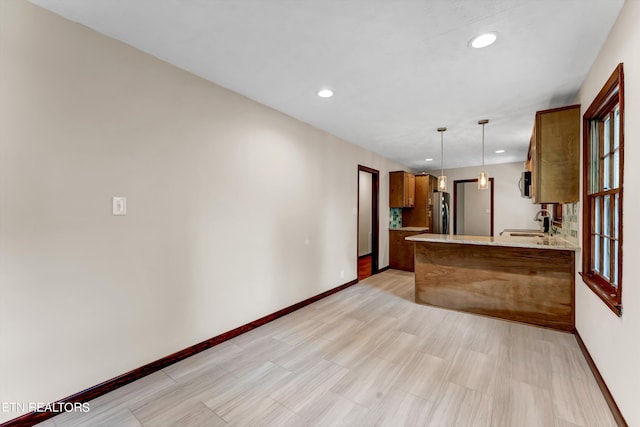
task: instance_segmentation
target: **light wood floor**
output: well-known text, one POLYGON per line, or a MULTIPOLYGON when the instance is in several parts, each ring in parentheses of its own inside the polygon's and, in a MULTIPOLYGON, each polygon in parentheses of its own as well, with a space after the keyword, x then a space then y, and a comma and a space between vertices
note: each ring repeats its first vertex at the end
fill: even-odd
POLYGON ((364 426, 614 426, 615 422, 572 335, 525 325, 419 305, 413 303, 413 274, 391 270, 371 277, 350 288, 92 401, 90 413, 60 415, 42 424, 52 426, 204 426, 233 425, 283 426, 325 425, 364 426))

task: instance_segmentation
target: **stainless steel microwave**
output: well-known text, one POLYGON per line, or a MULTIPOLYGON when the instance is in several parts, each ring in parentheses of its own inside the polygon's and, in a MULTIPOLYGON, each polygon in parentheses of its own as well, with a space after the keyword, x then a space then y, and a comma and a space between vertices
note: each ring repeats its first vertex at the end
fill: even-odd
POLYGON ((526 198, 530 198, 532 197, 531 192, 531 172, 529 171, 523 171, 521 177, 519 181, 519 186, 521 194, 521 197, 526 198))

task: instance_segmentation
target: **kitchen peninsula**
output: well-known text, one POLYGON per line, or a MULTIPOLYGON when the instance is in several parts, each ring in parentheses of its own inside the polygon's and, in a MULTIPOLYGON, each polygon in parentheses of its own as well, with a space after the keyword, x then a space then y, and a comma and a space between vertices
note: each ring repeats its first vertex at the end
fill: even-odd
POLYGON ((576 246, 558 237, 519 237, 507 236, 493 237, 429 234, 419 234, 405 239, 415 243, 415 301, 419 303, 507 319, 572 332, 574 328, 574 271, 576 246))

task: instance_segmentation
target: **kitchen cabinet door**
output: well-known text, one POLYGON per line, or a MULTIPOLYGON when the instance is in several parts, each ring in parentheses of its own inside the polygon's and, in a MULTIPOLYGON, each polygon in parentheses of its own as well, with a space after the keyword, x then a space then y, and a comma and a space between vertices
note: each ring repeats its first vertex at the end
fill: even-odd
POLYGON ((402 222, 403 226, 420 227, 427 227, 431 230, 433 227, 432 220, 433 204, 434 200, 433 191, 437 185, 437 178, 427 174, 415 176, 415 196, 413 208, 402 210, 402 222))
POLYGON ((415 194, 415 176, 410 173, 402 171, 396 171, 394 172, 390 172, 389 203, 389 207, 394 208, 409 208, 414 206, 415 194))
POLYGON ((579 200, 580 165, 580 105, 536 112, 535 123, 531 138, 528 157, 525 168, 531 171, 532 175, 531 197, 534 204, 550 203, 571 203, 579 200))
POLYGON ((397 230, 389 230, 389 268, 407 271, 414 271, 414 250, 415 244, 411 241, 406 241, 405 238, 411 236, 427 232, 427 230, 415 231, 404 231, 401 229, 397 230))

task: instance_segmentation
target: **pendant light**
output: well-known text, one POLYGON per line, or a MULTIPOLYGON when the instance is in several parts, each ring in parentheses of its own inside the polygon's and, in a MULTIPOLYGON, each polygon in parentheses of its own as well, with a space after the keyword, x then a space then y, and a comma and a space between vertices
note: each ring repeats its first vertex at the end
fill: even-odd
POLYGON ((490 121, 486 119, 478 120, 478 124, 482 125, 482 170, 478 178, 478 189, 485 190, 489 188, 489 181, 487 175, 485 171, 484 162, 484 150, 485 152, 484 145, 485 140, 484 131, 484 126, 490 121))
POLYGON ((441 138, 441 174, 438 178, 438 185, 437 187, 439 192, 446 192, 447 188, 447 178, 444 174, 443 169, 443 133, 448 129, 445 127, 441 127, 436 130, 440 132, 441 138))

